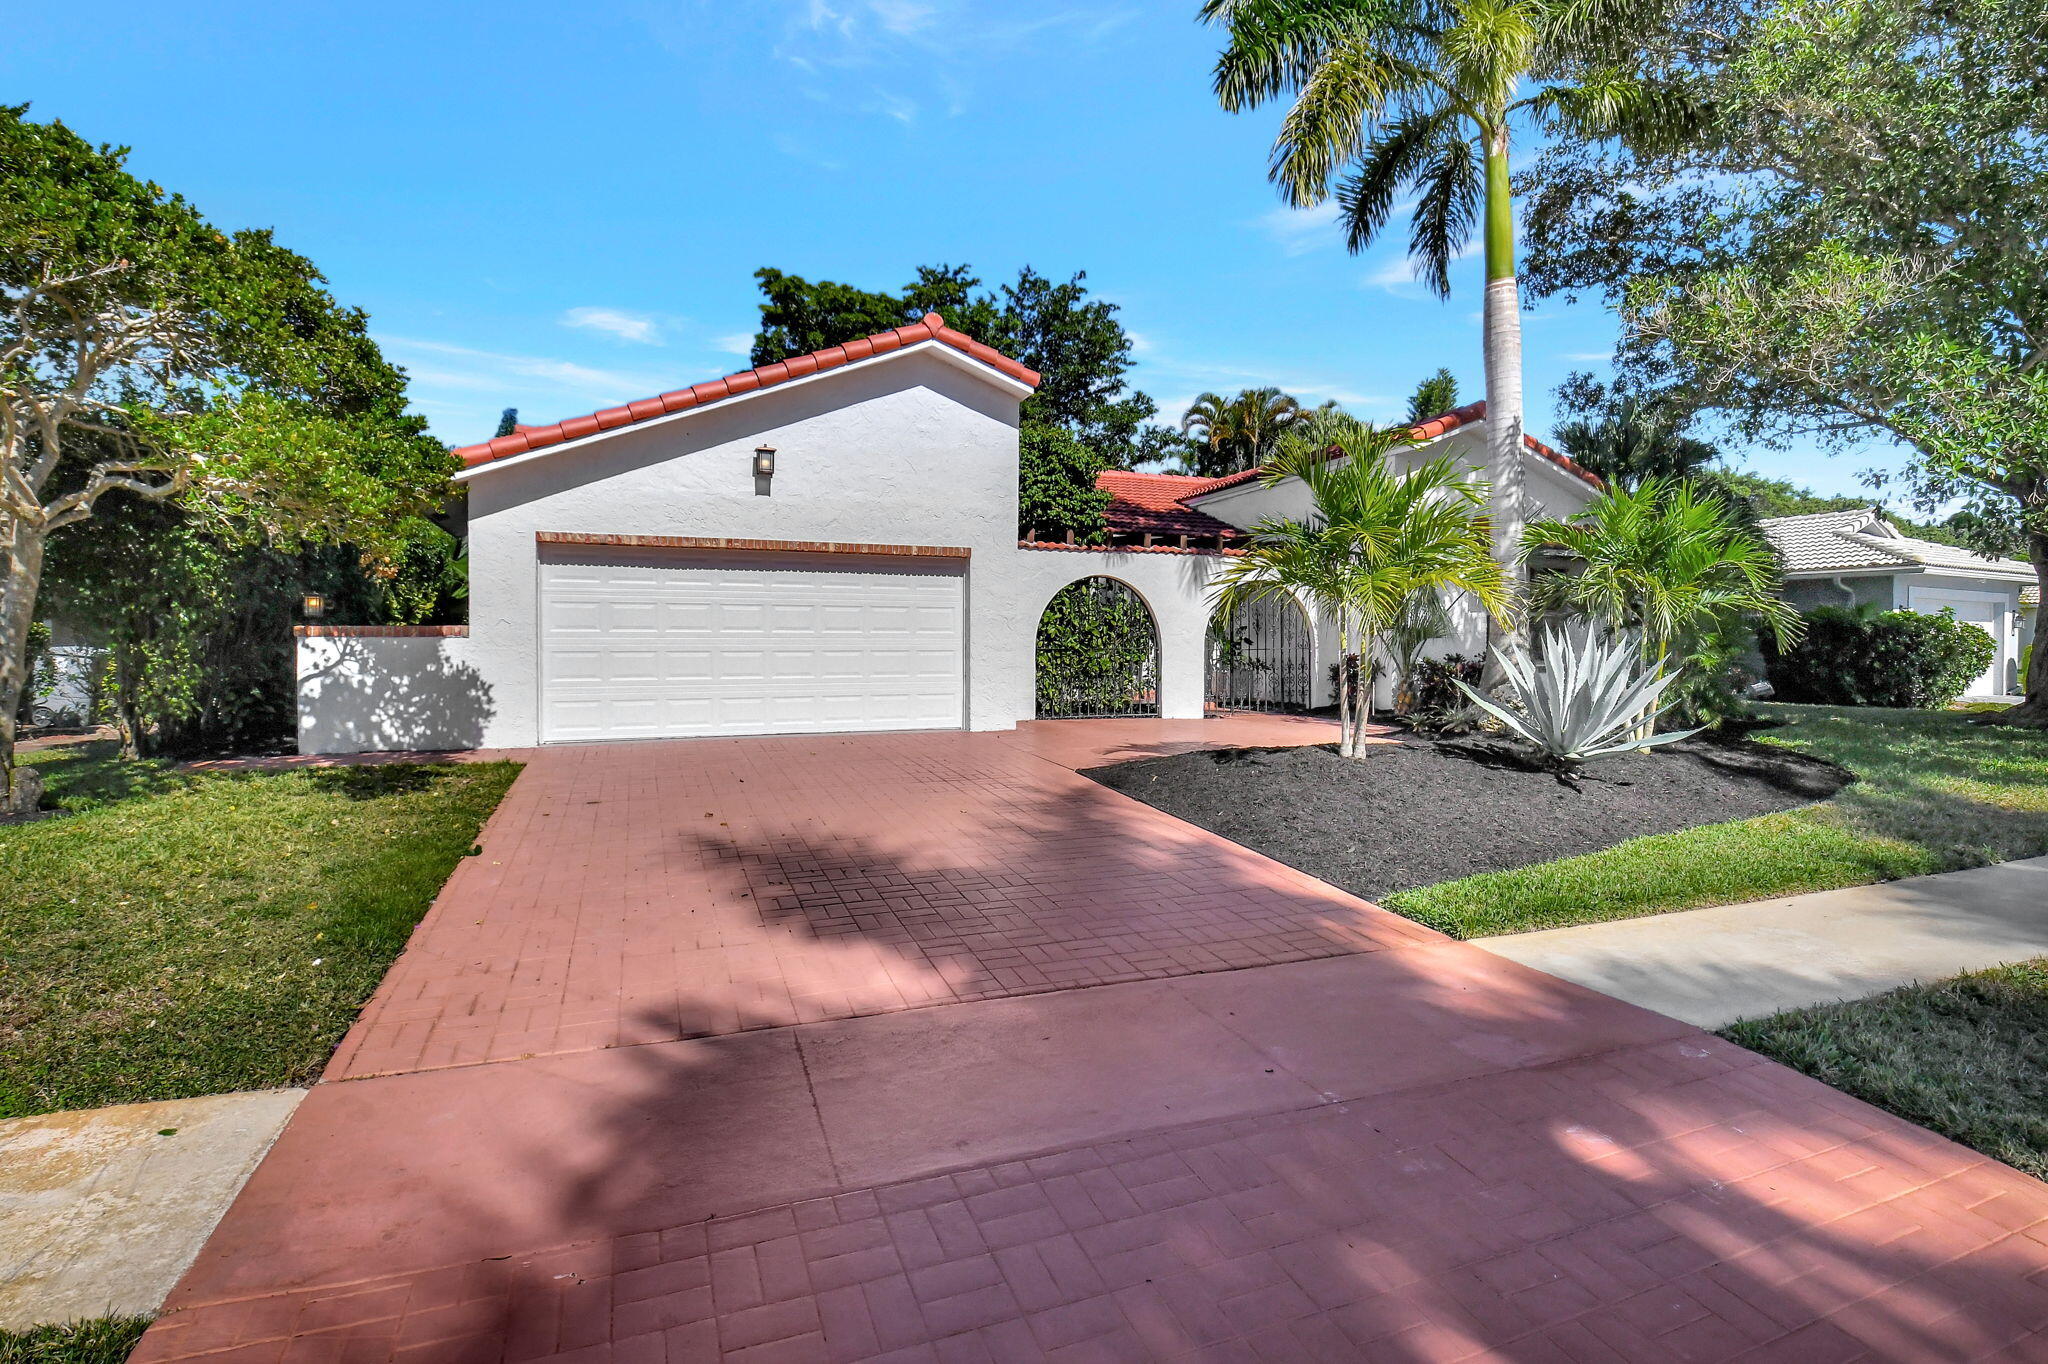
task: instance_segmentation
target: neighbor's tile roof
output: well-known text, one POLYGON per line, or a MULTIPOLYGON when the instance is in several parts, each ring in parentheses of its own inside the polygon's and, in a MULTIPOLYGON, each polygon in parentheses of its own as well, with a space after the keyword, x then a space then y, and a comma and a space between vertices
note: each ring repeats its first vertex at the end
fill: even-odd
POLYGON ((1097 475, 1096 486, 1111 493, 1114 499, 1104 515, 1111 533, 1154 534, 1228 537, 1238 533, 1235 527, 1185 505, 1185 499, 1207 491, 1228 480, 1180 475, 1112 470, 1097 475))
POLYGON ((1804 574, 1892 568, 1935 568, 2006 577, 2020 575, 2031 579, 2034 571, 2025 563, 2010 558, 1992 559, 1963 549, 1901 535, 1874 506, 1850 511, 1816 513, 1763 519, 1759 524, 1785 562, 1787 573, 1804 574))
MULTIPOLYGON (((1412 426, 1410 433, 1415 441, 1427 441, 1484 419, 1487 404, 1482 399, 1412 426)), ((1598 489, 1606 486, 1599 477, 1562 453, 1525 433, 1524 442, 1526 448, 1598 489)), ((1202 491, 1207 493, 1249 482, 1262 476, 1263 470, 1253 469, 1214 481, 1213 486, 1202 491)))
POLYGON ((1018 381, 1036 387, 1040 374, 946 324, 939 313, 927 313, 919 322, 587 415, 545 425, 519 426, 512 434, 453 450, 466 468, 522 454, 750 392, 929 341, 943 343, 1018 381))

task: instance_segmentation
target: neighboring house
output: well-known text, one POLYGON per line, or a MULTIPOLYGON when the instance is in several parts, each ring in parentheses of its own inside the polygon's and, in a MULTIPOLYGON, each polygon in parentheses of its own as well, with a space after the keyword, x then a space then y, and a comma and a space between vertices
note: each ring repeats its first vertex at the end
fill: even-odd
MULTIPOLYGON (((1230 672, 1211 667, 1212 581, 1236 537, 1265 517, 1307 509, 1299 482, 1267 488, 1253 474, 1221 479, 1108 473, 1110 546, 1018 541, 1018 410, 1039 376, 929 315, 917 324, 558 424, 531 427, 458 451, 468 492, 470 627, 299 627, 300 748, 307 752, 493 747, 654 737, 956 728, 1002 730, 1036 715, 1035 642, 1048 601, 1072 582, 1107 578, 1142 601, 1154 626, 1153 656, 1131 707, 1174 719, 1240 700, 1254 677, 1260 705, 1324 705, 1337 646, 1327 624, 1277 604, 1230 672)), ((1595 495, 1592 477, 1533 440, 1525 451, 1532 514, 1569 514, 1595 495)), ((1413 461, 1447 451, 1485 465, 1483 407, 1474 405, 1422 426, 1413 461)), ((1469 610, 1445 648, 1478 649, 1484 627, 1469 610)))
POLYGON ((1968 691, 1972 697, 2002 697, 2020 691, 2019 665, 2023 649, 2031 639, 2031 617, 2022 607, 2022 597, 2036 583, 2033 569, 2021 560, 1988 558, 1955 547, 1905 536, 1875 508, 1764 519, 1760 524, 1785 562, 1785 599, 1803 611, 1822 606, 1869 606, 1934 614, 1945 608, 1989 634, 1997 645, 1994 661, 1968 691))

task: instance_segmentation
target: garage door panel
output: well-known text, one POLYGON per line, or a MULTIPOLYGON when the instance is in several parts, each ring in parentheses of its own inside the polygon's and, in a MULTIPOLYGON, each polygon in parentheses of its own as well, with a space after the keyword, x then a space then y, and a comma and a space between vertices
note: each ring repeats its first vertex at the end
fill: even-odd
POLYGON ((677 556, 611 564, 541 564, 542 738, 549 741, 696 735, 959 727, 963 710, 963 580, 953 565, 844 559, 817 568, 782 560, 767 568, 677 556))

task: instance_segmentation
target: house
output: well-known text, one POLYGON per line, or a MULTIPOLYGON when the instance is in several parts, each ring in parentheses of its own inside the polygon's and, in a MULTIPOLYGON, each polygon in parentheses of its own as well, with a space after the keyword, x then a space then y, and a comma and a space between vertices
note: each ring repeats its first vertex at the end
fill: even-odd
MULTIPOLYGON (((1292 603, 1276 603, 1244 628, 1230 668, 1213 668, 1211 582, 1244 531, 1265 517, 1306 508, 1299 481, 1268 488, 1252 474, 1219 479, 1109 473, 1111 544, 1091 548, 1018 535, 1018 410, 1039 376, 930 315, 908 326, 553 425, 534 426, 458 451, 468 498, 471 625, 467 627, 298 627, 299 744, 306 753, 495 747, 656 737, 950 728, 1001 730, 1039 714, 1036 638, 1049 601, 1072 583, 1134 597, 1151 623, 1150 657, 1123 699, 1130 712, 1197 718, 1212 704, 1312 706, 1328 702, 1335 632, 1292 603)), ((1598 481, 1533 440, 1524 449, 1532 514, 1567 514, 1591 499, 1598 481)), ((1476 404, 1417 428, 1422 444, 1397 456, 1415 462, 1447 451, 1485 467, 1484 409, 1476 404)), ((1478 649, 1484 624, 1468 610, 1444 648, 1478 649)))
POLYGON ((2036 580, 2033 568, 2020 560, 1988 558, 1962 549, 1904 535, 1875 507, 1854 510, 1769 518, 1759 523, 1785 563, 1785 599, 1802 611, 1822 606, 1869 607, 1934 614, 1952 608, 1957 618, 1982 628, 1998 645, 1993 663, 1969 690, 1971 697, 1998 697, 2020 691, 2019 663, 2031 638, 2031 616, 2021 602, 2036 580))

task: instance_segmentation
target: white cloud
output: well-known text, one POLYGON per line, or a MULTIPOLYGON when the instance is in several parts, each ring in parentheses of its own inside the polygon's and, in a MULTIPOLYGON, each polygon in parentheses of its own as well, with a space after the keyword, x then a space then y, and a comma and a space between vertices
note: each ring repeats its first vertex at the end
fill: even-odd
POLYGON ((656 319, 648 315, 595 306, 580 306, 568 310, 560 320, 564 326, 603 333, 622 341, 638 344, 661 345, 660 325, 656 319))
MULTIPOLYGON (((1366 277, 1365 284, 1399 294, 1404 294, 1426 287, 1421 283, 1418 258, 1404 255, 1392 258, 1384 262, 1366 277)), ((1465 243, 1452 257, 1453 261, 1466 259, 1481 254, 1484 245, 1475 238, 1465 243)))
POLYGON ((930 21, 934 11, 931 6, 907 0, 870 0, 869 8, 883 28, 893 34, 906 35, 922 30, 930 21))
POLYGON ((755 335, 751 333, 732 333, 713 338, 711 344, 714 349, 727 354, 746 355, 751 353, 755 335))
POLYGON ((1335 225, 1340 208, 1334 200, 1306 209, 1295 209, 1283 206, 1271 210, 1256 220, 1257 224, 1279 247, 1284 255, 1297 256, 1330 244, 1342 244, 1342 235, 1335 225))

